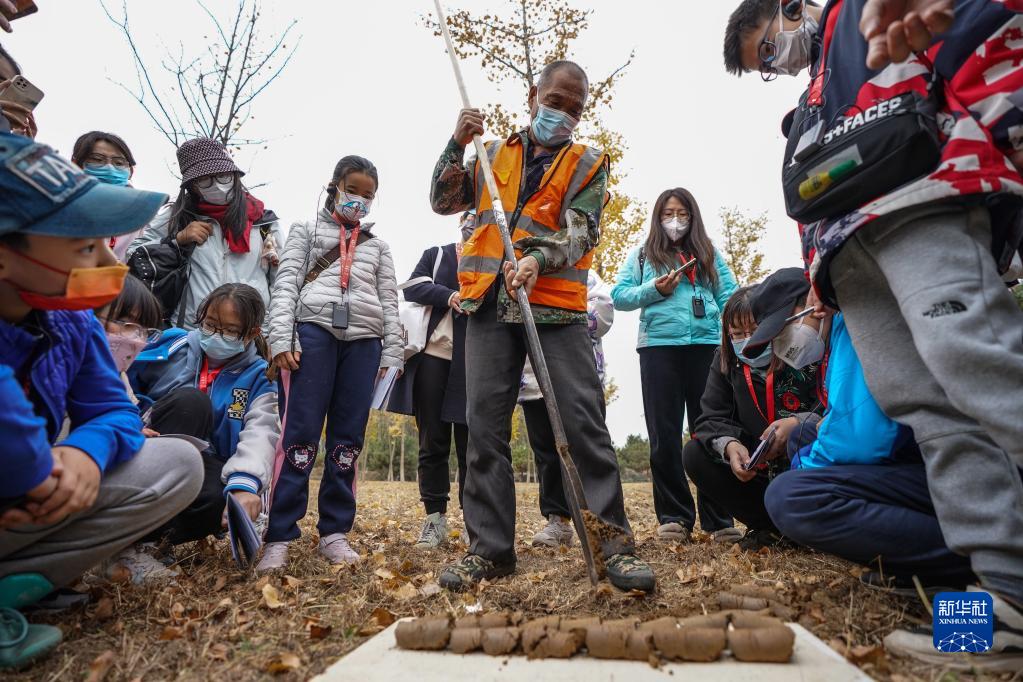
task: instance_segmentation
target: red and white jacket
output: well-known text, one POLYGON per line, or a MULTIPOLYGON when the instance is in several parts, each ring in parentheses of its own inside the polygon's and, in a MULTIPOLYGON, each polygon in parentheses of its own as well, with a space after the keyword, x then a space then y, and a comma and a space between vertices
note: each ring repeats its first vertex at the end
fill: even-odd
POLYGON ((867 45, 858 27, 865 0, 830 0, 824 9, 819 36, 824 63, 815 64, 810 74, 823 79, 824 91, 821 118, 829 122, 841 119, 908 90, 926 94, 932 82, 942 89, 944 103, 937 116, 942 145, 941 161, 931 174, 907 184, 838 219, 823 220, 805 231, 804 256, 808 259, 810 276, 824 300, 832 300, 827 269, 832 257, 855 231, 876 218, 905 208, 961 196, 996 195, 1023 200, 1023 178, 1008 157, 1023 147, 1023 0, 958 0, 955 4, 955 23, 925 52, 876 72, 865 67, 867 45))

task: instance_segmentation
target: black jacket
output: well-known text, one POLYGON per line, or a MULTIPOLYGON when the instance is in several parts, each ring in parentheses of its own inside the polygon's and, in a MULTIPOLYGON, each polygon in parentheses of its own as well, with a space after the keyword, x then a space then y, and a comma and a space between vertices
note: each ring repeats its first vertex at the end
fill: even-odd
MULTIPOLYGON (((742 366, 738 362, 725 373, 720 370, 720 347, 714 354, 701 404, 702 414, 695 427, 695 438, 699 440, 713 453, 712 442, 719 437, 730 437, 740 441, 752 453, 768 423, 760 410, 767 411, 766 382, 755 372, 750 373, 759 408, 751 396, 742 366)), ((775 389, 776 419, 796 413, 815 412, 822 415, 824 407, 819 401, 817 376, 818 366, 814 365, 800 372, 785 368, 776 374, 775 389)))
MULTIPOLYGON (((439 247, 431 247, 425 251, 409 279, 424 276, 432 279, 438 248, 444 249, 436 280, 415 285, 404 290, 405 300, 433 307, 427 329, 427 340, 431 337, 443 317, 449 309, 448 304, 451 295, 459 290, 457 275, 457 258, 454 243, 439 247)), ((455 314, 453 318, 453 349, 451 366, 445 391, 441 417, 445 422, 465 424, 466 401, 465 392, 465 363, 464 350, 467 315, 455 314)), ((406 360, 404 373, 397 383, 387 407, 389 411, 405 414, 414 414, 413 387, 417 367, 422 357, 420 353, 406 360)))

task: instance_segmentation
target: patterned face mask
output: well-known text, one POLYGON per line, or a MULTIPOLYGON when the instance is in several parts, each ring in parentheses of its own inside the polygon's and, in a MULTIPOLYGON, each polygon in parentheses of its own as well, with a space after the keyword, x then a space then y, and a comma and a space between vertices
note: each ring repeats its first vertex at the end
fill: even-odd
POLYGON ((341 218, 349 222, 359 222, 369 214, 373 200, 345 192, 339 190, 335 203, 335 211, 341 218))

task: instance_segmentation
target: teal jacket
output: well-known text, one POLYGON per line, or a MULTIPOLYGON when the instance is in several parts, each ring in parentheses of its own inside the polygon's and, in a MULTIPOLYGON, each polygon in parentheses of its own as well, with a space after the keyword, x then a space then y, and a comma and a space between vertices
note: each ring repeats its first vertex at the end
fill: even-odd
POLYGON ((718 286, 712 291, 698 274, 694 287, 686 276, 670 296, 665 297, 654 287, 654 280, 668 271, 658 270, 646 259, 641 273, 639 255, 641 246, 630 251, 625 264, 619 272, 618 280, 611 293, 616 310, 629 311, 642 308, 637 347, 707 344, 721 344, 721 313, 728 299, 737 288, 734 276, 719 252, 715 248, 715 265, 718 277, 718 286), (693 317, 693 300, 696 295, 704 300, 705 318, 693 317))

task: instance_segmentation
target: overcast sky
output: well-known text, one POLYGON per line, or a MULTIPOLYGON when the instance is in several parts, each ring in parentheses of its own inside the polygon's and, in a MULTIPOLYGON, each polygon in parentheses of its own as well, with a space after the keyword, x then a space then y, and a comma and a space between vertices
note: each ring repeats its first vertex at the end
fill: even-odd
MULTIPOLYGON (((249 184, 266 184, 255 193, 287 223, 311 218, 336 161, 345 154, 365 155, 378 166, 381 182, 370 220, 377 221, 377 234, 392 246, 399 279, 408 275, 426 247, 455 240, 457 220, 433 215, 428 202, 428 185, 433 165, 451 134, 460 103, 443 43, 422 25, 422 16, 433 9, 430 0, 391 0, 376 2, 267 1, 261 24, 265 32, 277 31, 295 17, 302 44, 284 75, 259 98, 245 134, 268 139, 267 147, 241 153, 238 160, 249 184)), ((764 250, 769 269, 799 264, 795 225, 785 216, 778 175, 784 146, 779 122, 802 90, 795 78, 764 84, 756 74, 737 79, 724 73, 720 47, 727 17, 738 0, 713 2, 638 0, 626 3, 603 0, 581 3, 594 9, 589 29, 574 43, 571 55, 595 80, 620 64, 634 48, 637 56, 619 86, 606 124, 624 134, 630 148, 618 172, 628 172, 625 190, 649 204, 667 187, 685 186, 696 196, 713 239, 719 239, 718 208, 735 205, 748 214, 767 212, 771 222, 764 250)), ((138 162, 133 185, 176 194, 174 149, 155 129, 138 104, 115 83, 134 84, 134 70, 128 47, 95 0, 40 0, 40 13, 15 22, 15 33, 0 40, 21 64, 26 77, 47 94, 37 110, 39 139, 69 155, 76 136, 93 128, 115 132, 127 140, 138 162)), ((128 0, 129 11, 142 54, 155 65, 168 47, 194 52, 212 35, 207 18, 191 1, 128 0)), ((635 344, 639 313, 619 313, 603 345, 621 396, 607 410, 612 438, 620 445, 630 433, 646 434, 635 344)), ((477 104, 502 99, 473 63, 464 64, 470 96, 477 104)), ((508 12, 506 2, 464 0, 445 7, 508 12)), ((234 0, 208 0, 215 12, 230 13, 234 0)), ((521 120, 529 118, 522 94, 521 120)))

